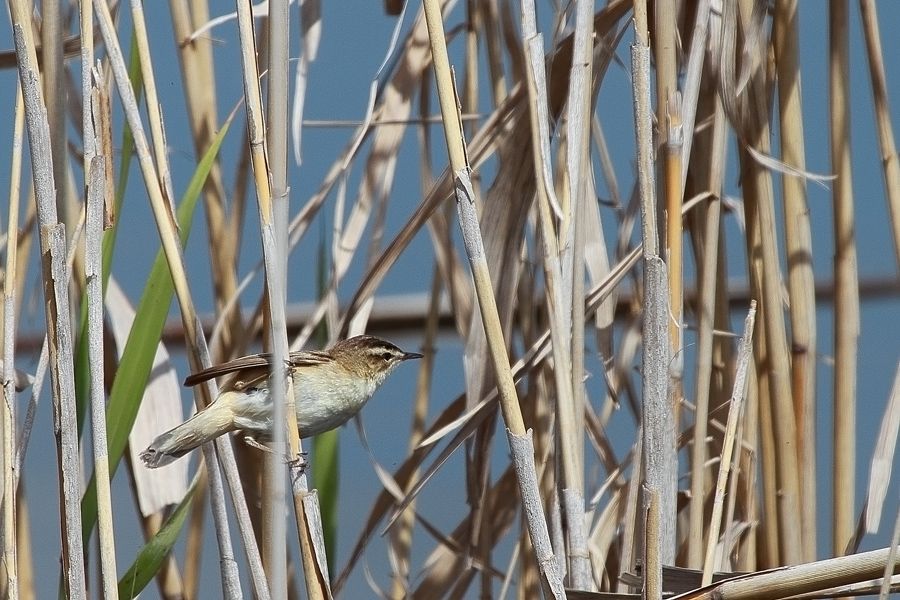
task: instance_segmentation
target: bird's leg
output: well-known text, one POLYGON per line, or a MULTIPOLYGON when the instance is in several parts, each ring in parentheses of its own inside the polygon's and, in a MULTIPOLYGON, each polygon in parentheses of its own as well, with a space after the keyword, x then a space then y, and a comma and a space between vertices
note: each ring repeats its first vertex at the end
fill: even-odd
MULTIPOLYGON (((282 455, 285 463, 286 464, 304 471, 307 466, 306 455, 307 457, 307 452, 300 452, 298 456, 294 457, 286 455, 282 455)), ((270 454, 280 454, 275 450, 263 444, 251 435, 246 435, 243 439, 244 443, 249 446, 270 454)))
POLYGON ((254 436, 250 435, 245 435, 243 438, 244 443, 249 446, 269 454, 276 454, 275 450, 263 444, 257 440, 254 436))

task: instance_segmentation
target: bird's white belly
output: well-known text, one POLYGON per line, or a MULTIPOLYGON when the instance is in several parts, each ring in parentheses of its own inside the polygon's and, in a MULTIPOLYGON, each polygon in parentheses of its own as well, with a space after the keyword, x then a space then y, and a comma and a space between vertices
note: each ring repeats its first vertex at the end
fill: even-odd
MULTIPOLYGON (((301 376, 294 376, 295 408, 300 436, 306 438, 339 427, 356 414, 364 405, 374 392, 375 386, 363 379, 354 378, 341 381, 310 382, 308 378, 301 376)), ((238 402, 241 406, 236 410, 235 425, 240 429, 254 432, 269 437, 272 431, 273 407, 268 388, 259 388, 248 392, 238 402)))

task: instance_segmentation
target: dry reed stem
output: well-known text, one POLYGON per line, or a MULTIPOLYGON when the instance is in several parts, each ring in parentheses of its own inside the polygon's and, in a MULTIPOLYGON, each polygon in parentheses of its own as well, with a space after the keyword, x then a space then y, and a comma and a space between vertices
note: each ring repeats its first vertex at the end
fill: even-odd
MULTIPOLYGON (((421 350, 423 355, 416 384, 416 397, 410 429, 409 452, 413 453, 423 436, 426 426, 426 419, 429 406, 429 392, 432 382, 435 357, 435 344, 438 333, 438 321, 442 284, 436 264, 433 271, 428 317, 424 331, 421 350)), ((402 515, 397 525, 391 532, 392 574, 392 585, 389 597, 399 600, 406 597, 410 586, 410 575, 411 553, 415 512, 415 502, 409 504, 409 510, 402 515)), ((414 471, 403 492, 408 493, 411 488, 411 481, 418 477, 418 471, 414 471)))
MULTIPOLYGON (((251 121, 248 117, 250 146, 257 186, 261 183, 260 176, 267 179, 267 189, 257 189, 266 274, 266 286, 269 323, 269 340, 273 354, 272 385, 273 391, 273 447, 284 448, 286 440, 291 456, 299 456, 301 451, 292 378, 281 368, 288 356, 288 342, 284 311, 287 291, 287 226, 289 210, 289 190, 287 182, 288 92, 288 65, 291 22, 287 0, 272 0, 270 4, 265 30, 267 34, 267 102, 265 114, 260 105, 253 104, 252 111, 259 114, 251 121), (257 129, 260 120, 266 127, 265 132, 257 129), (259 162, 257 152, 264 153, 264 162, 259 162), (269 200, 272 204, 270 213, 265 205, 269 200)), ((263 509, 262 522, 263 556, 271 591, 276 598, 287 592, 287 566, 286 521, 284 507, 285 486, 283 468, 276 453, 266 458, 263 474, 263 509)), ((308 487, 306 481, 294 479, 301 472, 291 467, 291 478, 298 486, 294 495, 296 514, 308 487)), ((257 71, 245 69, 245 88, 253 75, 253 87, 257 88, 257 71)), ((305 536, 305 523, 297 518, 298 535, 305 536)), ((327 596, 317 589, 310 592, 311 597, 327 596)), ((248 102, 257 102, 257 96, 247 93, 248 102)), ((242 47, 246 52, 248 39, 242 38, 242 47)), ((327 568, 323 577, 327 585, 327 568)))
MULTIPOLYGON (((165 201, 154 167, 145 135, 108 6, 101 1, 94 6, 127 120, 132 132, 139 162, 179 304, 192 367, 200 369, 210 364, 209 354, 196 313, 185 273, 184 258, 176 230, 171 205, 165 201)), ((223 593, 230 598, 240 597, 240 585, 234 560, 225 508, 221 474, 215 466, 221 462, 231 493, 244 546, 246 550, 255 592, 262 597, 267 597, 267 590, 263 578, 257 549, 234 461, 233 452, 229 440, 220 438, 213 444, 204 444, 203 451, 209 472, 212 505, 219 547, 223 593), (216 461, 216 453, 220 456, 220 461, 216 461)), ((216 388, 213 381, 207 386, 201 386, 197 392, 198 408, 207 405, 216 388)))
MULTIPOLYGON (((651 49, 654 57, 655 71, 655 111, 656 135, 654 150, 658 147, 665 148, 670 144, 670 120, 672 112, 671 100, 678 91, 676 45, 676 32, 677 10, 675 0, 658 0, 654 5, 651 49)), ((675 170, 676 165, 669 163, 669 152, 665 152, 667 157, 656 164, 656 171, 658 179, 657 196, 656 231, 663 248, 662 258, 669 268, 668 280, 670 299, 677 290, 681 280, 672 288, 676 275, 672 270, 670 241, 675 239, 673 230, 671 239, 668 230, 671 226, 671 221, 680 217, 680 211, 672 209, 681 202, 681 181, 680 164, 676 175, 675 170), (677 184, 672 178, 677 177, 677 184)), ((676 307, 672 303, 668 309, 672 310, 676 307)), ((680 224, 676 228, 679 233, 681 229, 680 224)), ((675 333, 670 333, 674 341, 675 333)), ((682 120, 679 114, 677 121, 682 120)), ((668 560, 664 564, 671 564, 668 560)), ((681 240, 680 234, 677 239, 681 240)))
POLYGON ((643 409, 641 414, 643 442, 643 455, 642 480, 658 501, 659 535, 659 564, 674 564, 676 541, 676 485, 675 422, 669 394, 669 368, 670 362, 668 329, 669 317, 667 269, 659 254, 652 137, 652 119, 650 109, 650 52, 647 43, 646 2, 640 1, 635 4, 636 43, 632 45, 632 84, 640 197, 644 271, 643 275, 644 307, 642 327, 642 381, 643 409))
POLYGON ((622 535, 623 540, 620 555, 619 571, 617 575, 616 591, 623 593, 629 588, 623 580, 623 574, 634 572, 642 548, 637 539, 638 525, 638 518, 643 514, 637 509, 640 505, 641 483, 640 470, 643 460, 642 430, 638 425, 632 451, 632 475, 628 480, 621 521, 623 530, 622 535))
POLYGON ((512 378, 496 304, 484 253, 469 175, 469 169, 447 53, 440 8, 436 0, 425 0, 424 4, 447 143, 451 169, 453 173, 460 223, 475 282, 476 293, 500 394, 500 403, 507 430, 524 507, 528 515, 528 526, 541 570, 545 593, 549 593, 558 598, 565 598, 561 579, 550 544, 534 473, 533 450, 529 433, 525 429, 512 378))
POLYGON ((709 399, 712 381, 714 308, 716 293, 716 270, 718 266, 718 249, 721 201, 713 199, 706 208, 705 228, 702 235, 703 245, 700 278, 700 300, 697 308, 698 330, 697 355, 697 383, 695 391, 695 401, 694 432, 691 457, 691 493, 688 514, 689 522, 687 534, 688 544, 688 555, 687 566, 694 568, 702 564, 702 548, 704 527, 703 518, 707 479, 706 457, 707 453, 707 429, 709 414, 709 399))
POLYGON ((681 96, 677 90, 670 90, 666 103, 664 119, 667 129, 663 166, 664 170, 666 228, 665 229, 665 258, 668 269, 669 291, 669 318, 668 322, 670 354, 673 358, 673 376, 681 387, 680 381, 683 376, 682 332, 683 314, 683 230, 682 209, 683 191, 682 170, 683 141, 684 137, 681 96))
POLYGON ((563 266, 564 295, 569 301, 564 313, 570 315, 563 321, 569 323, 570 363, 555 364, 557 370, 570 367, 568 394, 557 398, 562 466, 563 505, 566 516, 567 554, 570 572, 569 583, 575 589, 591 589, 592 585, 584 519, 584 408, 586 397, 584 384, 585 362, 584 350, 585 308, 584 304, 586 207, 589 192, 588 177, 592 174, 590 159, 590 129, 592 104, 593 48, 593 0, 580 0, 576 3, 571 72, 568 91, 566 119, 566 169, 571 195, 560 231, 560 238, 564 241, 562 257, 563 266))
MULTIPOLYGON (((789 375, 790 359, 781 296, 781 282, 776 235, 776 224, 771 173, 750 156, 750 150, 764 154, 770 154, 770 131, 765 102, 765 74, 758 64, 747 69, 748 85, 742 98, 745 102, 740 122, 747 144, 741 148, 741 181, 744 188, 745 211, 747 215, 747 249, 752 284, 759 297, 761 315, 765 328, 766 351, 769 362, 765 367, 769 387, 777 455, 778 525, 781 559, 788 564, 800 562, 802 552, 800 523, 797 518, 800 508, 796 421, 792 402, 785 401, 792 397, 789 375)), ((756 4, 743 0, 737 8, 741 15, 733 14, 730 18, 744 24, 744 36, 752 39, 756 4)), ((749 38, 747 45, 751 46, 754 40, 749 38)))
POLYGON ((17 82, 16 103, 12 148, 10 187, 8 199, 9 205, 6 238, 6 264, 4 269, 3 296, 3 404, 0 408, 0 421, 2 440, 3 497, 2 504, 3 558, 0 573, 4 578, 0 583, 0 591, 11 600, 17 600, 19 596, 19 582, 17 546, 17 477, 16 417, 15 358, 17 321, 16 314, 17 254, 19 238, 20 185, 22 148, 25 115, 21 84, 17 82))
POLYGON ((103 308, 104 294, 101 244, 104 227, 108 192, 107 178, 112 179, 113 172, 106 170, 107 157, 103 156, 97 136, 103 133, 102 122, 109 119, 109 115, 102 116, 103 109, 109 109, 94 86, 93 43, 93 0, 85 0, 80 4, 82 90, 82 132, 84 152, 84 170, 86 174, 85 261, 86 293, 88 308, 88 350, 90 370, 90 393, 93 458, 96 486, 101 585, 103 599, 118 599, 116 556, 107 441, 104 375, 103 308))
MULTIPOLYGON (((568 550, 572 567, 571 587, 590 590, 590 574, 584 530, 583 471, 583 428, 577 425, 584 410, 579 410, 574 385, 576 381, 570 350, 576 350, 575 337, 566 340, 566 333, 574 330, 574 320, 563 315, 567 308, 562 291, 566 281, 573 283, 578 276, 565 277, 561 271, 559 246, 555 230, 551 205, 559 212, 559 204, 555 197, 552 175, 547 107, 546 80, 543 61, 543 36, 532 30, 534 22, 533 4, 525 11, 527 3, 523 7, 523 33, 527 66, 526 79, 528 84, 530 125, 535 173, 542 174, 536 179, 537 208, 546 291, 545 296, 550 326, 554 366, 553 379, 555 388, 562 455, 563 482, 569 539, 568 550)), ((587 97, 584 69, 573 66, 573 79, 581 81, 581 90, 570 97, 570 102, 581 105, 587 97)), ((583 12, 579 7, 576 28, 576 46, 587 44, 583 12)), ((569 181, 581 181, 582 161, 576 156, 577 167, 572 164, 572 156, 567 163, 570 168, 569 181)), ((569 258, 570 267, 584 263, 582 259, 569 258)), ((583 108, 578 115, 569 115, 583 124, 583 108)), ((568 298, 583 298, 583 292, 577 296, 570 290, 568 298)), ((573 200, 580 207, 583 192, 573 200)), ((579 220, 569 216, 570 227, 579 220)), ((581 144, 570 139, 569 148, 581 144)), ((576 386, 583 388, 580 375, 576 386)), ((581 324, 583 329, 583 302, 581 324)))
MULTIPOLYGON (((211 168, 204 185, 204 203, 209 244, 217 250, 210 253, 210 266, 216 305, 228 326, 223 328, 221 337, 212 337, 210 344, 214 361, 218 362, 242 351, 244 327, 240 317, 240 305, 236 297, 231 311, 227 310, 228 300, 236 296, 237 290, 236 272, 237 252, 241 239, 241 227, 243 216, 243 199, 242 186, 235 184, 230 215, 226 214, 225 203, 226 194, 222 180, 222 171, 218 159, 211 168)), ((180 0, 170 0, 170 9, 173 31, 181 67, 182 81, 195 155, 199 159, 208 148, 218 126, 215 66, 212 58, 211 41, 202 37, 186 42, 192 31, 208 20, 208 9, 205 2, 188 3, 180 0)), ((246 164, 240 161, 238 174, 245 172, 240 166, 246 164)), ((192 562, 195 555, 188 554, 188 562, 192 562)))
MULTIPOLYGON (((273 193, 286 194, 286 188, 271 189, 261 96, 256 58, 256 46, 249 3, 236 2, 237 9, 243 77, 245 107, 247 111, 248 141, 256 188, 264 257, 267 275, 266 284, 270 321, 270 339, 274 356, 273 365, 280 365, 287 354, 287 341, 284 323, 284 300, 286 277, 286 252, 278 250, 284 239, 276 230, 284 216, 286 196, 273 197, 273 193)), ((323 575, 318 568, 317 549, 309 543, 319 537, 310 531, 311 526, 321 531, 321 522, 310 522, 310 517, 304 509, 303 499, 308 489, 307 479, 296 464, 290 468, 297 531, 300 542, 301 556, 308 593, 315 599, 328 597, 327 570, 323 575)), ((276 442, 284 439, 282 421, 287 429, 289 456, 300 456, 301 450, 291 378, 286 378, 282 368, 272 368, 272 383, 276 442)), ((277 539, 266 539, 269 563, 267 574, 275 597, 282 597, 286 588, 284 539, 282 535, 277 539)), ((268 478, 270 482, 271 513, 263 518, 280 521, 283 494, 274 475, 268 478)), ((274 534, 277 525, 263 526, 274 534)), ((274 474, 275 468, 274 464, 266 469, 274 474)))
POLYGON ((900 263, 900 169, 888 101, 887 85, 882 47, 881 45, 876 5, 870 0, 860 0, 860 9, 870 75, 873 91, 873 106, 875 114, 884 175, 885 191, 888 206, 895 249, 898 261, 900 263))
POLYGON ((883 580, 879 596, 880 600, 887 600, 892 589, 893 580, 892 573, 896 572, 897 568, 897 548, 900 543, 900 512, 898 512, 894 525, 891 541, 890 550, 887 557, 883 576, 883 580))
POLYGON ((201 551, 203 547, 204 520, 206 513, 206 501, 209 490, 208 477, 208 470, 201 466, 190 514, 185 546, 185 560, 183 566, 183 589, 187 598, 198 598, 201 575, 200 570, 201 551))
POLYGON ((682 166, 682 187, 684 186, 689 166, 695 131, 696 114, 698 109, 700 89, 704 67, 704 60, 707 50, 707 44, 710 20, 710 0, 699 0, 696 4, 694 25, 691 34, 691 41, 685 73, 682 93, 683 97, 682 116, 683 123, 682 166))
POLYGON ((833 479, 833 527, 832 550, 835 556, 843 555, 853 534, 855 521, 856 393, 857 349, 860 324, 856 252, 854 236, 854 214, 850 138, 849 13, 847 0, 831 0, 829 11, 829 41, 830 47, 829 80, 831 160, 832 170, 837 176, 833 186, 835 303, 834 308, 834 413, 833 450, 834 456, 833 479))
POLYGON ((703 577, 701 585, 708 585, 712 580, 716 548, 721 524, 724 494, 732 462, 732 457, 739 420, 742 411, 743 399, 746 392, 747 371, 752 358, 752 338, 756 309, 756 302, 752 301, 745 321, 744 330, 738 355, 738 363, 733 392, 729 404, 729 409, 725 433, 719 463, 719 470, 716 485, 703 569, 703 577))
POLYGON ((898 432, 900 432, 900 364, 898 364, 891 391, 888 398, 870 465, 870 472, 865 510, 866 533, 874 533, 878 530, 885 499, 887 495, 894 470, 893 466, 898 432))
MULTIPOLYGON (((440 438, 444 437, 450 429, 461 428, 403 500, 396 505, 387 491, 383 491, 375 501, 359 539, 351 552, 347 569, 336 578, 334 589, 338 591, 346 580, 350 569, 361 556, 378 523, 389 509, 397 507, 385 529, 390 529, 408 503, 414 499, 431 477, 477 428, 486 417, 498 397, 496 388, 467 413, 463 414, 464 396, 458 397, 437 417, 417 449, 395 472, 394 479, 402 484, 408 479, 411 472, 418 467, 440 438)), ((543 363, 550 355, 549 343, 550 331, 545 329, 535 340, 523 357, 512 368, 513 379, 517 380, 543 363)), ((612 288, 620 283, 628 271, 635 264, 641 248, 636 248, 634 252, 612 271, 608 279, 597 286, 589 295, 596 302, 588 302, 588 316, 611 292, 612 288)))
POLYGON ((62 558, 65 589, 71 599, 85 598, 86 594, 79 497, 80 473, 75 405, 72 331, 68 316, 69 298, 64 225, 57 220, 56 193, 50 147, 50 131, 36 72, 33 69, 35 54, 33 43, 25 36, 22 23, 30 29, 29 15, 22 1, 14 4, 14 29, 20 81, 22 86, 32 166, 32 176, 38 208, 46 325, 50 348, 52 390, 60 482, 61 535, 63 542, 62 558))
MULTIPOLYGON (((815 285, 812 261, 813 253, 805 178, 784 173, 781 178, 784 203, 785 246, 788 268, 788 286, 791 326, 791 379, 798 438, 797 442, 800 473, 800 513, 803 561, 815 560, 817 525, 815 387, 816 326, 815 303, 815 285)), ((780 0, 776 3, 772 40, 778 74, 778 103, 782 160, 793 169, 806 170, 801 99, 801 75, 798 60, 797 0, 780 0)))
POLYGON ((643 553, 643 564, 642 568, 643 586, 641 596, 643 600, 661 600, 663 588, 661 554, 663 541, 660 536, 659 491, 645 486, 642 491, 644 528, 645 533, 643 553))
MULTIPOLYGON (((101 570, 101 586, 103 598, 115 600, 118 596, 114 533, 107 440, 104 377, 102 258, 101 249, 106 181, 105 162, 104 157, 95 155, 91 160, 88 172, 85 231, 85 265, 88 311, 88 350, 90 369, 90 394, 92 439, 97 499, 97 507, 101 570)), ((90 110, 98 98, 94 93, 86 103, 86 110, 90 110)))
POLYGON ((138 0, 131 0, 131 11, 133 23, 133 28, 141 71, 143 87, 147 102, 148 117, 157 174, 160 180, 159 185, 169 204, 174 208, 175 201, 167 156, 167 147, 160 109, 160 103, 157 93, 150 52, 150 48, 143 11, 143 4, 138 0))
MULTIPOLYGON (((39 69, 50 134, 50 147, 54 176, 57 208, 67 229, 71 231, 77 219, 78 209, 69 194, 65 93, 66 77, 63 60, 64 19, 62 2, 50 1, 41 5, 41 24, 39 29, 41 40, 41 63, 33 63, 39 69)), ((81 273, 81 268, 76 268, 77 272, 81 273)))
MULTIPOLYGON (((676 596, 674 600, 770 600, 823 590, 879 577, 884 573, 892 548, 882 549, 810 563, 799 564, 742 576, 692 592, 676 596)), ((893 573, 900 571, 900 565, 894 564, 893 573)))
MULTIPOLYGON (((762 501, 761 522, 762 532, 758 552, 758 563, 767 567, 776 566, 784 562, 781 558, 779 539, 779 524, 777 458, 775 439, 775 427, 772 406, 768 370, 764 368, 769 359, 767 348, 767 335, 765 327, 761 327, 756 335, 757 342, 754 346, 755 358, 755 375, 751 378, 756 384, 756 395, 758 411, 758 426, 759 438, 757 446, 760 458, 760 477, 762 501)), ((765 322, 765 307, 761 305, 759 309, 759 320, 765 322)))

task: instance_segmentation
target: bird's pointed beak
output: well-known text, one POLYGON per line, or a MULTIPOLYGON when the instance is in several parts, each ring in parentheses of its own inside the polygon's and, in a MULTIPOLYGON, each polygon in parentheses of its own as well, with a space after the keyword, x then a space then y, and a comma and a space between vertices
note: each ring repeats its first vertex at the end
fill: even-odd
POLYGON ((404 352, 402 359, 404 361, 412 359, 418 359, 423 358, 423 354, 419 353, 411 352, 404 352))

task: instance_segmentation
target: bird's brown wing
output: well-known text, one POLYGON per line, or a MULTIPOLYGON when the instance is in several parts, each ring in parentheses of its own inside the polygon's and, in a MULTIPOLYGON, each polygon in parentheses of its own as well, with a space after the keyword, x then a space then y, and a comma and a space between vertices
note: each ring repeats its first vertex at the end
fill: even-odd
POLYGON ((257 369, 263 367, 270 367, 271 363, 271 354, 267 353, 244 356, 221 364, 212 366, 190 375, 184 380, 184 385, 188 387, 192 387, 205 381, 245 369, 257 369))
POLYGON ((296 367, 313 366, 330 362, 334 359, 327 352, 319 351, 296 351, 290 353, 288 361, 292 367, 296 367))
MULTIPOLYGON (((235 382, 240 381, 239 387, 243 388, 268 376, 272 366, 272 353, 261 353, 242 357, 204 369, 187 377, 184 382, 184 386, 191 387, 210 379, 233 373, 244 372, 236 376, 235 382)), ((290 353, 288 361, 291 367, 311 366, 328 362, 333 359, 326 353, 317 351, 299 351, 290 353)))

